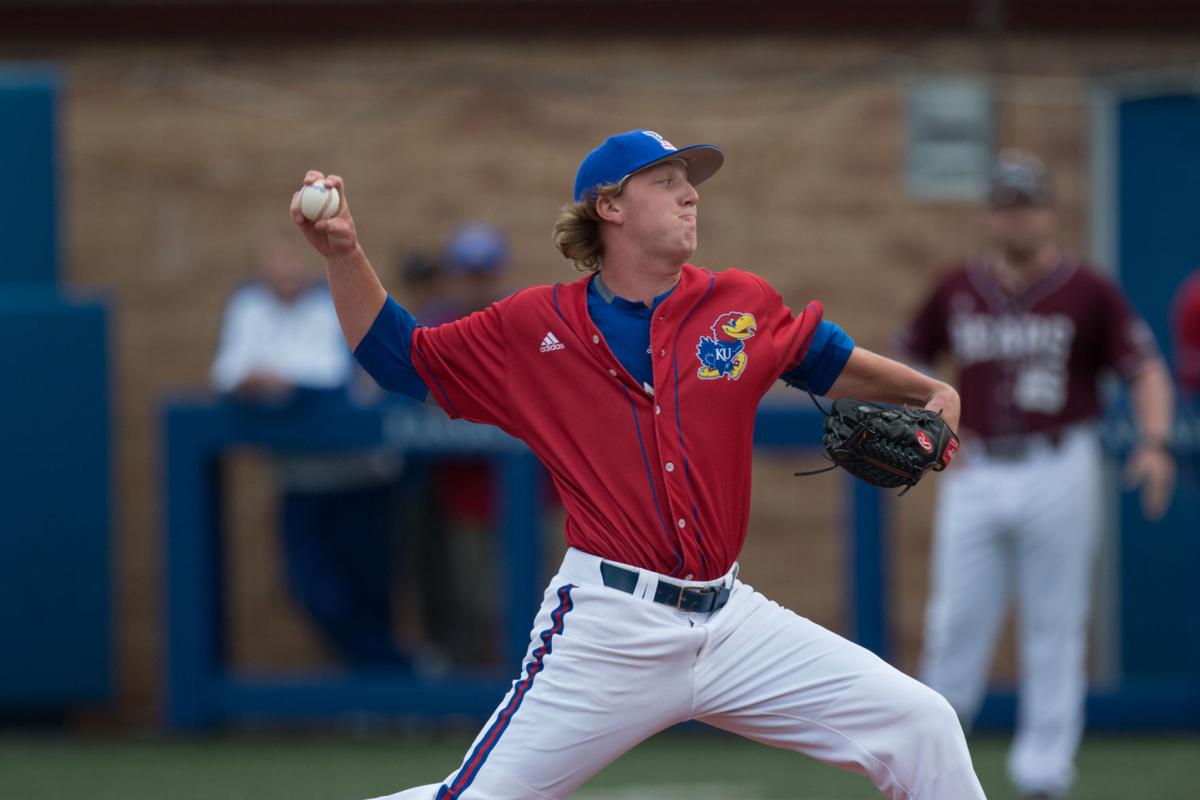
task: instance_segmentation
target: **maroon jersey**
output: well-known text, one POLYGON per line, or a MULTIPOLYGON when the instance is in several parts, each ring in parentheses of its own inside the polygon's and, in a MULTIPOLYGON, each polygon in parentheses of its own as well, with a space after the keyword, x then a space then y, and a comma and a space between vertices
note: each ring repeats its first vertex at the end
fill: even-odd
POLYGON ((951 354, 959 372, 956 383, 962 399, 962 427, 985 439, 1051 431, 1097 416, 1100 410, 1097 379, 1104 370, 1113 369, 1125 379, 1133 377, 1157 351, 1150 329, 1114 283, 1079 263, 1064 259, 1048 274, 1016 294, 1010 294, 995 281, 985 262, 974 261, 948 272, 900 336, 900 346, 913 361, 931 364, 943 351, 951 354))
POLYGON ((654 385, 652 390, 634 380, 613 354, 587 312, 588 277, 575 282, 527 289, 459 322, 413 332, 412 361, 434 397, 450 416, 496 425, 527 443, 549 470, 567 512, 566 543, 588 553, 686 579, 710 580, 727 573, 743 546, 748 521, 754 420, 760 399, 782 373, 802 359, 823 313, 816 302, 795 318, 777 293, 761 278, 736 269, 717 273, 685 264, 678 286, 655 310, 650 329, 654 385))

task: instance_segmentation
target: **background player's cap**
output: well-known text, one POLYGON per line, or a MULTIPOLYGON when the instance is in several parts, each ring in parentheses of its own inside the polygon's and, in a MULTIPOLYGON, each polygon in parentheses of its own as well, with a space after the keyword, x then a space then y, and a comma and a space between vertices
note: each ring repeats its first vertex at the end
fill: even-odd
POLYGON ((636 129, 608 137, 603 144, 590 152, 580 165, 575 182, 574 197, 578 203, 598 187, 617 183, 632 174, 667 159, 680 158, 687 162, 688 178, 693 186, 698 185, 716 173, 723 163, 724 157, 720 148, 710 144, 698 144, 678 149, 659 134, 650 130, 636 129))
POLYGON ((412 250, 403 254, 397 263, 398 272, 405 283, 412 284, 425 283, 436 279, 441 271, 441 265, 434 254, 423 250, 412 250))
POLYGON ((1048 172, 1042 161, 1033 154, 1015 149, 1003 149, 997 156, 992 169, 989 194, 989 204, 995 209, 1023 206, 1049 206, 1053 200, 1053 186, 1048 172))
POLYGON ((470 223, 456 229, 446 244, 443 253, 443 260, 449 271, 457 273, 473 274, 490 273, 500 269, 506 264, 509 256, 509 242, 503 232, 494 226, 484 223, 470 223))

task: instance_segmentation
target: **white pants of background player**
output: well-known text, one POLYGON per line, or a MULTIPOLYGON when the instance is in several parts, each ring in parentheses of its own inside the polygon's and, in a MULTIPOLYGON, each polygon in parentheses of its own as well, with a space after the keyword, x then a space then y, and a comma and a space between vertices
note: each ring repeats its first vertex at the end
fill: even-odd
POLYGON ((1086 690, 1085 655, 1090 590, 1100 516, 1100 449, 1093 429, 1076 427, 1056 447, 1047 441, 1033 446, 1018 460, 995 459, 966 447, 962 458, 939 481, 930 603, 927 610, 922 679, 949 699, 968 729, 981 703, 996 640, 1015 592, 1018 616, 1020 687, 1017 733, 1007 761, 1011 779, 1022 793, 1064 794, 1073 779, 1073 761, 1083 728, 1083 704, 1086 690))
POLYGON ((633 595, 602 585, 599 558, 571 549, 548 588, 534 626, 524 672, 468 751, 462 766, 441 785, 430 785, 388 796, 392 800, 529 800, 564 797, 637 743, 676 723, 695 719, 767 744, 796 751, 847 770, 865 773, 888 798, 910 800, 970 800, 983 797, 957 716, 942 697, 858 646, 773 603, 731 575, 705 585, 734 586, 728 605, 713 614, 687 613, 651 600, 660 575, 642 570, 633 595))

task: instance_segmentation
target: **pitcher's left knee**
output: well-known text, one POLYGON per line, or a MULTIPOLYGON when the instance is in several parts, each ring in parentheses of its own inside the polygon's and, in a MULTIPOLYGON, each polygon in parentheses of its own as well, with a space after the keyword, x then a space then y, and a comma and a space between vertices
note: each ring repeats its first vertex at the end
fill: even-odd
POLYGON ((974 771, 964 733, 956 712, 947 700, 932 690, 922 686, 923 691, 919 701, 912 706, 904 725, 908 745, 897 753, 897 766, 908 789, 907 797, 911 800, 971 800, 985 797, 974 771))
POLYGON ((931 689, 923 686, 918 703, 913 707, 911 725, 915 735, 933 742, 945 739, 957 741, 964 740, 963 730, 957 714, 952 706, 942 695, 931 689))
POLYGON ((889 666, 885 665, 864 675, 856 687, 854 703, 844 698, 838 714, 827 715, 823 720, 853 742, 855 761, 871 779, 882 794, 892 800, 981 800, 984 796, 973 769, 964 734, 956 712, 945 698, 920 682, 889 666))

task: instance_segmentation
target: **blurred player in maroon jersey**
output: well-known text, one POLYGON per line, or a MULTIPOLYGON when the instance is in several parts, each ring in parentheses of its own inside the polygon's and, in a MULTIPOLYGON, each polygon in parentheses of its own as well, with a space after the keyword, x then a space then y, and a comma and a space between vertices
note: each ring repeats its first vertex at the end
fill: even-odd
POLYGON ((1161 518, 1171 498, 1176 470, 1169 449, 1173 404, 1169 374, 1148 327, 1116 286, 1063 250, 1057 241, 1051 182, 1040 160, 1026 153, 1006 149, 995 162, 986 220, 987 248, 943 276, 901 335, 899 344, 913 362, 931 365, 943 354, 953 360, 962 401, 963 454, 960 466, 942 479, 938 505, 922 679, 948 699, 969 727, 981 702, 996 638, 1015 592, 1018 615, 1021 690, 1017 732, 1008 763, 1010 776, 1024 798, 1063 797, 1072 783, 1074 755, 1083 729, 1086 633, 1092 570, 1101 519, 1101 454, 1095 429, 1100 410, 1097 377, 1111 369, 1132 386, 1139 442, 1127 466, 1127 479, 1142 488, 1142 509, 1149 519, 1161 518))
MULTIPOLYGON (((1175 377, 1187 410, 1183 413, 1190 414, 1194 425, 1200 421, 1200 267, 1192 272, 1176 292, 1172 305, 1172 328, 1175 350, 1175 377)), ((1186 449, 1183 463, 1190 467, 1190 480, 1193 487, 1200 478, 1200 443, 1193 434, 1190 448, 1186 449)))
POLYGON ((1180 388, 1193 400, 1200 400, 1200 269, 1196 269, 1179 289, 1174 300, 1172 318, 1176 353, 1176 374, 1180 388))

